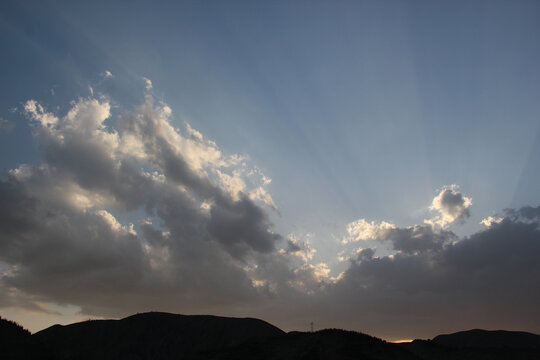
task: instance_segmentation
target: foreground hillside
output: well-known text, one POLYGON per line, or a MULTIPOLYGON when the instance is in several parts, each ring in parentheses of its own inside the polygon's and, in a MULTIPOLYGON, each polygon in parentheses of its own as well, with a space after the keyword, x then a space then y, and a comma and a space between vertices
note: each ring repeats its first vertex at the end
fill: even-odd
POLYGON ((24 347, 30 338, 30 332, 14 322, 4 319, 0 317, 0 358, 8 358, 13 357, 20 353, 20 349, 24 348, 24 347))
POLYGON ((211 316, 188 316, 154 312, 134 315, 120 320, 99 320, 87 321, 64 326, 56 325, 31 335, 15 323, 0 318, 0 359, 65 359, 187 359, 191 360, 208 359, 353 359, 375 360, 396 359, 411 360, 454 359, 540 359, 540 336, 527 333, 477 330, 438 336, 431 340, 419 340, 406 344, 395 344, 357 332, 333 329, 310 332, 294 332, 286 333, 265 321, 249 318, 230 318, 211 316))
POLYGON ((386 342, 380 339, 356 332, 334 329, 327 329, 311 333, 307 332, 292 332, 280 337, 252 339, 238 346, 212 353, 205 354, 201 358, 217 360, 234 359, 263 359, 267 360, 290 359, 364 359, 368 360, 383 359, 391 359, 416 360, 420 358, 395 344, 386 342))

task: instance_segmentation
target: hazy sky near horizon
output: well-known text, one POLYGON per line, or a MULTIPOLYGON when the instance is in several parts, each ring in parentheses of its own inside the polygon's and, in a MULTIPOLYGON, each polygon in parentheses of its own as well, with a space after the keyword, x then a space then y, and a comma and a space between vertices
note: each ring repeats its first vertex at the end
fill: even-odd
POLYGON ((310 320, 322 327, 347 327, 390 339, 422 337, 473 327, 516 329, 540 333, 540 206, 540 4, 535 1, 227 1, 142 2, 4 1, 0 5, 0 73, 0 314, 36 331, 57 322, 68 322, 91 317, 116 317, 147 310, 260 317, 286 330, 308 329, 310 320))

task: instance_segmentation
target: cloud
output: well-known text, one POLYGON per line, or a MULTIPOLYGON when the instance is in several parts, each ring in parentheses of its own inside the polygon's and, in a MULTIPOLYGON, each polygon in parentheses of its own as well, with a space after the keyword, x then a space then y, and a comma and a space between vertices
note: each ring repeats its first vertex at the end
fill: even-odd
POLYGON ((446 230, 447 225, 455 221, 469 216, 469 209, 472 204, 471 198, 465 196, 461 193, 457 191, 457 185, 445 186, 433 200, 430 209, 440 213, 441 214, 431 219, 424 220, 424 224, 405 227, 400 228, 393 224, 385 221, 378 223, 374 221, 370 222, 362 218, 348 224, 347 229, 348 236, 343 239, 343 244, 365 240, 387 241, 391 243, 394 250, 409 253, 424 251, 441 249, 446 242, 457 239, 457 237, 453 232, 446 230))
MULTIPOLYGON (((249 193, 249 195, 250 199, 255 200, 259 200, 261 201, 272 208, 272 209, 277 210, 277 206, 274 202, 272 197, 263 186, 259 186, 254 190, 249 193)), ((265 185, 269 183, 270 182, 265 182, 265 185)), ((262 180, 265 181, 265 179, 262 180)))
POLYGON ((372 239, 375 240, 384 239, 391 230, 397 227, 393 224, 383 221, 379 224, 377 224, 373 221, 369 222, 364 219, 360 219, 347 225, 347 230, 349 237, 344 239, 342 243, 346 243, 356 241, 372 239))
POLYGON ((429 337, 436 333, 472 327, 513 327, 536 332, 540 330, 530 319, 540 319, 540 313, 534 304, 540 300, 540 288, 535 284, 540 277, 540 265, 535 259, 540 252, 540 207, 525 207, 518 209, 505 209, 502 216, 489 216, 481 222, 488 228, 467 237, 461 238, 447 228, 449 224, 468 217, 472 200, 458 191, 456 185, 445 187, 433 200, 431 208, 441 214, 422 224, 400 227, 384 221, 378 222, 360 219, 347 225, 347 237, 341 242, 348 247, 362 241, 362 246, 352 256, 350 249, 340 252, 339 259, 349 262, 349 266, 336 280, 324 286, 318 295, 321 299, 317 304, 317 313, 324 314, 323 321, 338 321, 351 327, 361 322, 363 328, 388 337, 396 337, 411 333, 411 326, 415 328, 415 337, 429 337), (392 245, 391 249, 377 256, 375 247, 364 247, 382 242, 392 245), (338 308, 325 307, 326 303, 339 304, 338 308))
MULTIPOLYGON (((286 248, 281 250, 281 253, 285 253, 297 258, 301 260, 303 264, 309 263, 313 258, 317 250, 313 248, 308 240, 303 241, 299 239, 293 234, 290 234, 287 240, 287 244, 286 248)), ((306 236, 309 237, 309 235, 306 236)))
POLYGON ((425 220, 425 223, 435 226, 445 227, 449 224, 458 220, 462 220, 469 217, 470 213, 469 209, 472 204, 472 199, 464 195, 458 191, 458 186, 454 184, 448 186, 444 186, 438 195, 433 200, 429 210, 438 211, 441 214, 431 219, 425 220))
POLYGON ((31 119, 40 123, 42 127, 46 128, 47 127, 51 127, 55 125, 59 120, 52 114, 46 112, 42 105, 41 105, 34 100, 29 100, 24 104, 24 109, 25 113, 29 115, 31 119))
MULTIPOLYGON (((42 162, 39 166, 22 165, 10 171, 6 179, 0 181, 0 263, 10 269, 1 275, 1 285, 12 294, 21 294, 44 301, 81 306, 84 312, 95 315, 127 313, 152 308, 179 310, 182 306, 202 308, 253 302, 261 296, 244 267, 247 262, 255 262, 259 256, 278 256, 284 264, 284 271, 293 272, 286 259, 276 251, 282 236, 273 232, 267 213, 248 196, 252 182, 237 189, 233 197, 229 188, 218 181, 220 177, 238 178, 248 171, 237 155, 225 156, 214 143, 189 126, 182 133, 171 125, 171 108, 147 95, 144 103, 131 112, 125 113, 112 121, 109 101, 105 98, 82 98, 74 102, 68 112, 62 116, 50 113, 35 100, 28 100, 24 107, 37 140, 42 162)), ((0 306, 12 304, 8 299, 2 299, 0 306)))
POLYGON ((482 224, 489 228, 494 225, 502 222, 506 219, 510 219, 513 221, 519 221, 533 223, 540 221, 540 207, 525 206, 519 209, 504 209, 503 216, 489 216, 481 220, 480 224, 482 224))
POLYGON ((505 219, 501 217, 495 217, 489 216, 489 217, 482 219, 480 223, 488 228, 492 226, 493 224, 497 224, 503 221, 505 219))
POLYGON ((505 209, 504 212, 505 216, 510 218, 515 221, 519 220, 527 222, 536 222, 540 221, 540 206, 538 207, 525 206, 519 209, 505 209))
POLYGON ((11 122, 7 120, 0 117, 0 132, 8 132, 13 128, 14 124, 11 122))
POLYGON ((145 77, 142 77, 142 78, 145 83, 145 87, 147 91, 151 90, 153 86, 151 80, 145 77))
POLYGON ((369 222, 364 219, 360 219, 351 223, 347 227, 348 236, 341 242, 345 244, 363 240, 389 241, 392 245, 394 250, 410 253, 418 251, 422 251, 433 250, 441 248, 445 242, 456 237, 452 232, 444 230, 435 230, 432 226, 426 225, 416 225, 407 227, 399 228, 394 225, 384 221, 378 224, 373 221, 369 222))
POLYGON ((441 249, 444 244, 450 240, 458 238, 455 234, 449 231, 443 230, 435 232, 431 226, 419 225, 415 225, 404 228, 397 228, 388 233, 385 240, 389 240, 392 242, 394 250, 410 253, 441 249))
POLYGON ((411 332, 410 327, 415 327, 415 336, 429 336, 439 332, 474 327, 509 327, 539 331, 537 321, 540 317, 540 312, 535 304, 540 300, 540 288, 537 284, 540 274, 540 264, 537 260, 540 249, 540 208, 526 207, 519 209, 507 209, 503 220, 494 223, 487 229, 461 239, 451 232, 425 225, 385 230, 381 239, 391 241, 396 252, 389 255, 376 257, 374 249, 368 248, 362 249, 350 261, 350 265, 339 281, 326 288, 321 297, 329 303, 340 304, 339 309, 318 309, 322 313, 328 312, 330 316, 352 326, 360 321, 363 327, 390 337, 411 332))
POLYGON ((238 200, 239 198, 239 194, 245 190, 246 186, 238 171, 234 171, 232 175, 225 174, 218 170, 217 172, 221 183, 223 187, 227 190, 233 199, 238 200))

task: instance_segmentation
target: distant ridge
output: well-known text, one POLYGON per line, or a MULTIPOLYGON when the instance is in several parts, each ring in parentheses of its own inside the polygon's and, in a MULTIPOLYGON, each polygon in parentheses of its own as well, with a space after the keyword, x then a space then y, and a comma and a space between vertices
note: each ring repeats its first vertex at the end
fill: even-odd
POLYGON ((540 335, 525 332, 497 330, 494 331, 478 329, 474 329, 450 334, 439 335, 432 339, 432 342, 444 346, 462 348, 503 348, 526 349, 540 349, 540 335))
POLYGON ((413 360, 540 360, 540 336, 525 332, 472 330, 438 336, 431 340, 416 340, 410 343, 394 344, 359 332, 336 329, 327 329, 314 332, 285 332, 262 320, 251 318, 231 318, 206 315, 181 315, 158 312, 152 312, 133 315, 120 320, 90 320, 64 326, 55 325, 32 335, 16 323, 0 318, 0 359, 5 360, 37 359, 42 360, 88 360, 92 359, 115 360, 205 360, 248 359, 275 360, 311 359, 413 360))
POLYGON ((431 340, 416 340, 411 343, 399 344, 404 348, 417 355, 420 359, 431 360, 520 360, 540 360, 540 336, 526 332, 508 331, 496 330, 498 331, 492 331, 477 329, 472 330, 463 331, 450 334, 446 334, 437 336, 431 340))

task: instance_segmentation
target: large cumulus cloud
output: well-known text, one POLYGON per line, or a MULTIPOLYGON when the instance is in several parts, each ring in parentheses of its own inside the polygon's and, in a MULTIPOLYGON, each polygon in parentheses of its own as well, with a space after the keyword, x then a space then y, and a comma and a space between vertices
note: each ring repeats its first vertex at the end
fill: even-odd
POLYGON ((225 176, 240 178, 242 174, 253 173, 241 157, 224 155, 214 143, 189 126, 182 132, 171 124, 171 108, 147 95, 144 103, 131 112, 122 114, 118 119, 110 119, 110 103, 107 98, 78 99, 63 117, 49 112, 35 100, 27 101, 24 107, 39 145, 42 163, 38 166, 22 165, 10 171, 0 185, 0 257, 3 267, 1 282, 4 292, 13 295, 2 297, 3 305, 29 298, 35 304, 45 301, 82 306, 84 312, 96 314, 115 314, 143 309, 164 308, 177 311, 256 303, 261 295, 245 267, 263 255, 285 257, 276 251, 282 237, 273 232, 268 215, 262 206, 273 200, 263 187, 270 181, 262 175, 241 181, 242 186, 230 189, 219 180, 225 176), (266 198, 260 198, 256 193, 264 193, 266 198), (114 126, 105 125, 107 121, 114 122, 114 126))

